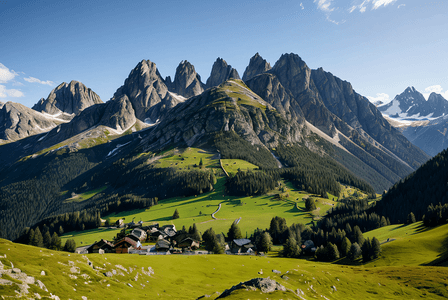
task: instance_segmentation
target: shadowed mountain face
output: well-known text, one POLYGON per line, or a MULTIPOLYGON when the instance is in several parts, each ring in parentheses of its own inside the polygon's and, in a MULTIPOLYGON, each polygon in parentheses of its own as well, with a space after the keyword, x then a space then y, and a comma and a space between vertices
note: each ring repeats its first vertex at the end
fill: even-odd
POLYGON ((196 72, 193 65, 187 61, 182 61, 177 68, 176 71, 174 82, 170 82, 171 79, 168 77, 165 81, 170 91, 187 98, 201 94, 204 90, 204 85, 201 81, 201 77, 196 72))
POLYGON ((47 113, 51 115, 57 115, 63 113, 76 115, 77 114, 86 108, 95 104, 104 103, 97 94, 80 82, 76 81, 72 81, 69 83, 62 82, 59 86, 52 90, 47 99, 41 99, 38 103, 33 106, 34 110, 47 113))
POLYGON ((210 76, 207 80, 206 84, 206 88, 209 88, 214 87, 219 85, 225 81, 232 78, 235 79, 240 79, 238 72, 233 68, 229 65, 228 65, 226 61, 221 58, 218 58, 213 65, 212 70, 210 76))
POLYGON ((417 146, 431 156, 435 156, 442 151, 448 148, 448 115, 446 116, 440 117, 424 125, 418 126, 410 126, 403 129, 403 133, 413 144, 417 146))
POLYGON ((284 54, 268 72, 257 76, 247 82, 248 86, 281 112, 289 112, 290 119, 303 114, 304 118, 332 138, 338 138, 340 144, 347 148, 351 148, 351 153, 359 157, 355 152, 362 151, 368 157, 375 159, 368 165, 373 166, 379 162, 389 168, 394 165, 393 172, 399 176, 404 176, 429 158, 419 149, 411 144, 401 133, 394 128, 384 119, 379 111, 364 97, 356 93, 352 88, 350 83, 343 81, 322 69, 310 70, 304 61, 294 54, 284 54), (400 162, 396 165, 397 157, 400 162), (342 139, 337 136, 343 134, 342 139))
POLYGON ((264 73, 270 70, 271 68, 270 64, 259 55, 259 53, 256 53, 250 60, 249 64, 244 72, 242 80, 246 82, 257 75, 264 73))

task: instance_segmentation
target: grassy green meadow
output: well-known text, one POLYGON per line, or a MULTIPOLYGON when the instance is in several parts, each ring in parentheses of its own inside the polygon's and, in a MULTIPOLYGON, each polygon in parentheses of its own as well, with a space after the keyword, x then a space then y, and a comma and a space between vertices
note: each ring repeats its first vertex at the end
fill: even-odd
MULTIPOLYGON (((269 295, 256 291, 240 291, 233 293, 229 299, 356 299, 360 298, 373 299, 446 299, 448 295, 448 270, 444 267, 420 266, 430 259, 437 257, 441 252, 431 252, 425 245, 430 242, 441 245, 448 235, 448 225, 429 230, 429 234, 426 238, 418 232, 418 224, 409 226, 395 237, 415 232, 409 239, 403 239, 401 246, 410 251, 420 247, 423 255, 415 256, 413 262, 404 266, 392 263, 388 256, 395 250, 394 245, 398 240, 383 244, 383 253, 380 258, 365 265, 358 266, 316 262, 311 259, 291 259, 276 257, 274 253, 266 257, 223 255, 193 255, 143 256, 132 254, 97 254, 81 255, 63 252, 59 252, 18 244, 5 240, 0 240, 0 260, 6 269, 10 269, 11 262, 24 273, 42 281, 49 292, 45 292, 35 285, 30 285, 30 292, 49 297, 51 293, 63 299, 81 299, 82 295, 90 299, 133 299, 144 297, 151 299, 195 299, 207 294, 210 299, 214 299, 227 288, 250 279, 260 277, 270 277, 287 288, 287 292, 275 292, 269 295), (104 273, 115 270, 117 274, 107 278, 104 273), (87 259, 93 263, 93 268, 88 266, 87 259), (276 274, 271 270, 278 270, 282 274, 276 274), (148 273, 149 266, 154 274, 148 273), (42 270, 47 275, 40 275, 42 270)), ((18 285, 0 286, 0 294, 7 296, 17 296, 15 290, 20 290, 18 285)), ((409 253, 399 252, 394 256, 401 264, 408 259, 409 253)), ((17 281, 4 274, 2 279, 17 281)), ((389 231, 393 232, 395 227, 389 226, 389 231)))
MULTIPOLYGON (((295 190, 290 182, 283 183, 281 188, 268 195, 249 197, 239 197, 229 196, 224 193, 225 177, 219 178, 214 191, 191 197, 174 198, 158 201, 160 203, 147 209, 125 211, 101 217, 109 220, 111 224, 120 218, 125 218, 125 222, 130 222, 133 218, 136 222, 141 220, 146 224, 158 223, 162 225, 173 224, 179 229, 183 226, 187 228, 195 223, 201 233, 211 227, 218 233, 222 232, 226 234, 232 223, 237 219, 241 217, 239 225, 244 237, 247 231, 248 237, 257 228, 268 228, 272 217, 279 216, 285 218, 288 224, 299 223, 307 224, 325 214, 336 202, 332 201, 332 195, 329 199, 317 198, 316 204, 317 210, 310 212, 306 212, 303 198, 310 197, 306 192, 295 190), (172 221, 172 216, 176 208, 179 212, 180 218, 172 221), (215 214, 216 219, 211 218, 211 214, 217 210, 221 202, 221 210, 215 214), (281 195, 285 196, 280 201, 276 195, 281 195)), ((63 243, 67 239, 74 239, 78 245, 90 244, 102 238, 111 240, 119 230, 103 228, 67 233, 62 236, 63 243)))

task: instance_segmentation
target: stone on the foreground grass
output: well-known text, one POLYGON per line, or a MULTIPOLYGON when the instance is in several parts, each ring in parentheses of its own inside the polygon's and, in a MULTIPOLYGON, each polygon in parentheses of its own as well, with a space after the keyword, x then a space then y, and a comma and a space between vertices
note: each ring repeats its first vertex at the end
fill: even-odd
POLYGON ((107 272, 106 272, 103 274, 107 277, 112 277, 113 275, 113 273, 109 271, 107 272))
POLYGON ((286 291, 286 288, 274 280, 267 278, 255 278, 248 281, 239 283, 231 288, 224 291, 217 299, 224 298, 228 296, 234 291, 240 289, 251 290, 253 291, 259 289, 263 293, 270 293, 278 290, 282 291, 286 291))

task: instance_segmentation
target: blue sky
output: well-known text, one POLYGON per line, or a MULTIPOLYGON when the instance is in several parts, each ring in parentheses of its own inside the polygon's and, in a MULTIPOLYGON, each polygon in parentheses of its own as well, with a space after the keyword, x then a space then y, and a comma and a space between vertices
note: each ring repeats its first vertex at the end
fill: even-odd
POLYGON ((0 0, 0 101, 19 102, 30 107, 42 97, 46 98, 52 89, 62 82, 78 80, 97 93, 103 101, 108 101, 140 60, 148 59, 156 63, 162 76, 174 76, 177 65, 183 60, 191 62, 205 82, 217 57, 222 57, 242 75, 251 57, 257 52, 273 65, 283 53, 297 53, 313 70, 320 67, 351 83, 356 91, 366 97, 391 99, 410 85, 422 92, 436 91, 448 97, 448 1, 400 0, 336 0, 280 1, 261 0, 243 1, 149 1, 79 0, 38 1, 0 0))

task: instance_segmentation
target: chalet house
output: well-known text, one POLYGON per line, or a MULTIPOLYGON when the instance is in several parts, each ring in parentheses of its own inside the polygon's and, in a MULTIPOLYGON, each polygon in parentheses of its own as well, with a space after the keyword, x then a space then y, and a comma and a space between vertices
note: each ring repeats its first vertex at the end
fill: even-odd
POLYGON ((170 242, 164 239, 160 239, 162 240, 158 240, 155 246, 156 250, 156 251, 161 252, 166 252, 171 250, 172 249, 171 244, 170 242))
POLYGON ((171 238, 175 236, 177 233, 177 229, 176 231, 175 225, 166 225, 162 227, 158 230, 164 233, 169 237, 171 238))
POLYGON ((311 240, 306 240, 301 247, 304 254, 315 254, 313 253, 317 250, 316 249, 314 242, 311 240))
POLYGON ((248 253, 254 250, 252 249, 255 248, 250 239, 234 239, 231 243, 230 248, 232 253, 248 253))
POLYGON ((138 237, 138 239, 142 242, 144 242, 145 241, 147 237, 147 232, 142 229, 135 229, 130 233, 138 237))
POLYGON ((140 240, 140 238, 136 235, 132 233, 129 234, 125 237, 127 237, 135 241, 135 242, 139 242, 140 240))
POLYGON ((115 253, 129 253, 129 250, 132 249, 137 249, 137 242, 127 236, 116 243, 114 247, 115 253))
POLYGON ((102 239, 98 242, 96 242, 85 249, 89 253, 99 253, 101 254, 106 253, 113 253, 114 251, 114 247, 113 243, 103 239, 102 239))
POLYGON ((193 240, 193 239, 189 237, 184 239, 176 246, 179 248, 191 250, 195 250, 199 248, 200 245, 198 241, 193 240))

